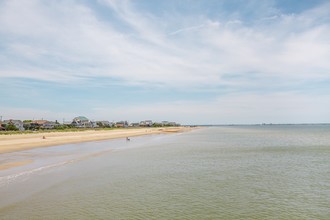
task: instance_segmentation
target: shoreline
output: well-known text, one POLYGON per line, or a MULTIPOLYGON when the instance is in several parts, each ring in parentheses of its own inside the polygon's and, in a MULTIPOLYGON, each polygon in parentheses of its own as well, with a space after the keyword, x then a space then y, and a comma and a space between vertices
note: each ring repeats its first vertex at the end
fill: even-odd
POLYGON ((48 147, 69 144, 95 141, 115 139, 138 136, 156 134, 165 134, 183 132, 190 131, 196 129, 191 127, 168 127, 164 128, 137 128, 127 129, 105 130, 92 130, 76 132, 62 132, 46 133, 24 134, 2 135, 0 137, 0 154, 15 152, 37 148, 44 147, 48 147))

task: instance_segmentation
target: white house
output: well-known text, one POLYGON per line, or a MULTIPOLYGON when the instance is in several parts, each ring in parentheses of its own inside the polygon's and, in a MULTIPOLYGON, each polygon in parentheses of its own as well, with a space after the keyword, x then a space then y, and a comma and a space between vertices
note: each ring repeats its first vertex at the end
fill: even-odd
POLYGON ((93 127, 93 125, 87 117, 83 116, 77 116, 79 117, 75 117, 72 122, 71 124, 75 126, 75 127, 84 128, 89 128, 93 127))

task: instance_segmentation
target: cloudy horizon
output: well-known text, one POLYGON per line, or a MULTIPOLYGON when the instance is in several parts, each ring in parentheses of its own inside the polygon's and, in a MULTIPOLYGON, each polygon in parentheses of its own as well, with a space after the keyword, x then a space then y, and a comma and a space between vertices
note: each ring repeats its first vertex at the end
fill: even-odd
POLYGON ((273 0, 265 1, 247 0, 224 1, 217 0, 197 1, 183 0, 156 1, 140 0, 136 1, 122 0, 69 1, 13 0, 0 1, 0 114, 3 118, 28 119, 71 120, 74 116, 82 115, 94 120, 107 120, 112 121, 127 120, 131 122, 149 119, 156 121, 174 121, 184 124, 243 124, 266 123, 330 123, 330 100, 330 3, 325 0, 307 1, 293 1, 273 0))

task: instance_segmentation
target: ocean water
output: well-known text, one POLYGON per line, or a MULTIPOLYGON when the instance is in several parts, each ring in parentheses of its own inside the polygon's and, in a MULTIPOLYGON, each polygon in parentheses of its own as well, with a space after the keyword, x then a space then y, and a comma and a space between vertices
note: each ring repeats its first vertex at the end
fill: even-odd
POLYGON ((58 146, 0 155, 0 161, 32 159, 34 163, 0 172, 0 219, 188 219, 318 219, 330 219, 330 126, 325 125, 291 126, 237 126, 204 128, 181 134, 155 135, 132 138, 129 143, 123 139, 58 146))

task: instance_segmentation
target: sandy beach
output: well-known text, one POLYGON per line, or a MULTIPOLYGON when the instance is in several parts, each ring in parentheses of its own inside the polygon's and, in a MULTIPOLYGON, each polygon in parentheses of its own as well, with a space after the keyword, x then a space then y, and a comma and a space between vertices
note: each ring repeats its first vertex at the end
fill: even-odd
MULTIPOLYGON (((188 127, 169 127, 165 128, 133 128, 125 129, 103 130, 93 130, 70 132, 52 132, 24 134, 0 135, 0 154, 15 152, 37 148, 44 147, 48 147, 67 144, 94 141, 123 138, 130 138, 144 135, 161 134, 181 132, 189 131, 193 129, 188 127)), ((4 159, 5 160, 0 160, 0 170, 6 170, 12 168, 29 164, 33 162, 32 160, 18 160, 13 161, 4 159)))
POLYGON ((75 143, 93 141, 121 138, 131 137, 143 135, 158 134, 162 134, 176 132, 182 132, 191 130, 193 128, 185 127, 170 127, 168 128, 141 128, 125 129, 103 130, 94 130, 71 132, 58 132, 46 133, 24 134, 0 135, 0 154, 19 151, 42 147, 54 146, 59 145, 75 143))

